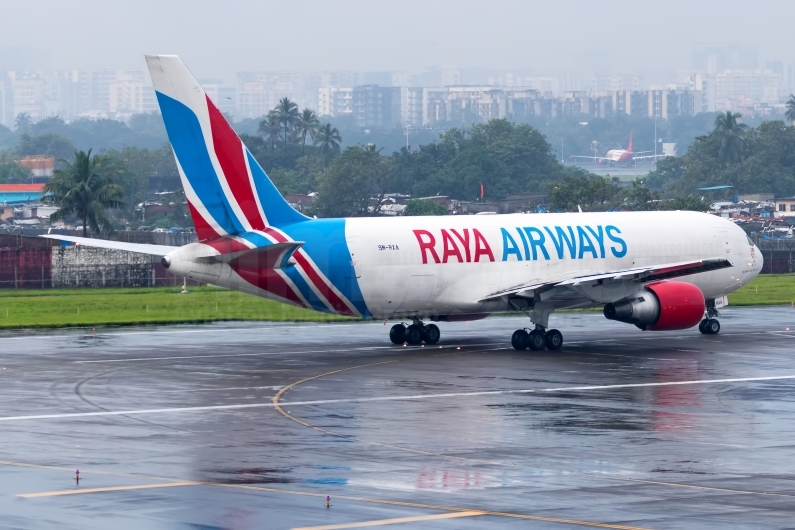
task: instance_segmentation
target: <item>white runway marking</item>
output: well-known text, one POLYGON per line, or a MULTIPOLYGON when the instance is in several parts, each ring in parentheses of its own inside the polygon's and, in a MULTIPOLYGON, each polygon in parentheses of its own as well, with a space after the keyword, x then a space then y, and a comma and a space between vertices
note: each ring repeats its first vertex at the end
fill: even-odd
MULTIPOLYGON (((428 394, 341 399, 281 402, 282 407, 292 406, 352 403, 416 400, 457 397, 467 397, 567 392, 652 387, 681 386, 688 385, 776 381, 795 379, 795 375, 778 376, 682 381, 583 386, 543 388, 537 389, 502 390, 428 394)), ((271 408, 275 405, 271 402, 259 403, 189 407, 180 407, 115 411, 108 411, 0 417, 0 421, 18 421, 48 419, 82 418, 93 417, 175 413, 248 409, 253 408, 271 408)))

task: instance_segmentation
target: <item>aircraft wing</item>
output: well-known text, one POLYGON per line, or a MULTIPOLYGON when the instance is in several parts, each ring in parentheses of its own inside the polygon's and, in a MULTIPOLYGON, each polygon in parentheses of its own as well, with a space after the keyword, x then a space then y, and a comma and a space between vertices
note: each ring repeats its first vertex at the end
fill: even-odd
POLYGON ((598 161, 605 160, 605 156, 598 157, 582 155, 572 155, 571 154, 570 159, 583 159, 587 160, 598 161))
POLYGON ((533 296, 537 293, 557 288, 565 290, 576 286, 600 283, 621 282, 635 282, 641 284, 684 276, 731 267, 733 266, 729 261, 723 258, 711 258, 707 259, 619 270, 579 276, 547 282, 532 282, 520 285, 491 294, 478 301, 483 302, 507 296, 533 296))
POLYGON ((131 243, 73 236, 51 234, 39 236, 45 238, 59 240, 92 247, 114 249, 158 256, 163 256, 179 247, 159 245, 131 243))
POLYGON ((660 154, 656 154, 658 155, 649 155, 637 156, 633 156, 633 160, 656 159, 664 158, 669 155, 660 154))

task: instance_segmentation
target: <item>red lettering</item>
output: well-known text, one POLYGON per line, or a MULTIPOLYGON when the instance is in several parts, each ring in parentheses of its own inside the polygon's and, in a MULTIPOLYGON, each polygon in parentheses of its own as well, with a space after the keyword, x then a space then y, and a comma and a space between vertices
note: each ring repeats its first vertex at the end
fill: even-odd
POLYGON ((422 260, 423 264, 427 264, 429 262, 425 251, 429 251, 435 263, 440 263, 440 260, 434 248, 436 243, 435 239, 429 231, 423 230, 414 230, 415 237, 416 237, 419 244, 422 255, 422 260), (423 236, 427 237, 427 240, 423 240, 423 236))
POLYGON ((441 232, 443 240, 443 253, 442 262, 447 264, 449 257, 456 257, 460 263, 465 262, 455 242, 446 230, 442 228, 441 232))
POLYGON ((492 252, 488 243, 482 234, 476 229, 472 230, 474 236, 475 242, 475 253, 473 261, 478 262, 481 255, 488 256, 490 262, 494 262, 495 260, 492 252))
POLYGON ((449 230, 457 237, 464 247, 466 256, 466 262, 471 262, 471 257, 469 245, 469 240, 470 238, 468 229, 463 229, 464 238, 454 229, 449 230))

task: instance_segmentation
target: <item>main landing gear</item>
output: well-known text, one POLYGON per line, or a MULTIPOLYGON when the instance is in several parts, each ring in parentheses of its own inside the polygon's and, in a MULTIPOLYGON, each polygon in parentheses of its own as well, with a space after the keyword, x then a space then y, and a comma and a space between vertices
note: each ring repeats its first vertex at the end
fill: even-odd
POLYGON ((395 344, 401 344, 418 345, 424 342, 429 345, 436 344, 440 338, 440 329, 434 324, 427 324, 415 319, 414 323, 408 326, 402 323, 394 325, 390 330, 389 338, 395 344))
POLYGON ((706 314, 704 319, 699 324, 699 330, 702 334, 717 335, 720 331, 720 323, 715 317, 719 317, 719 313, 715 306, 714 300, 708 300, 706 306, 706 314))
POLYGON ((554 310, 552 304, 548 302, 536 301, 532 307, 532 312, 529 316, 535 325, 535 329, 529 330, 526 328, 515 331, 512 336, 511 341, 512 346, 517 350, 523 350, 528 349, 536 351, 545 349, 554 350, 560 350, 563 344, 563 340, 562 333, 555 329, 548 329, 548 324, 549 316, 554 310))
POLYGON ((521 329, 514 332, 511 339, 511 343, 515 350, 520 350, 529 349, 534 351, 546 349, 553 350, 557 350, 561 349, 563 342, 562 333, 556 329, 546 330, 539 326, 528 332, 528 329, 521 329))

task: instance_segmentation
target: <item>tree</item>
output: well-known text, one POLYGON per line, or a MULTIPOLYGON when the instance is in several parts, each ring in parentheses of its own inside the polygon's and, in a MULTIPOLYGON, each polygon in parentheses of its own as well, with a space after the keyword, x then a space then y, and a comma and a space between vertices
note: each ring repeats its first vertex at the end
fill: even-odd
POLYGON ((720 138, 719 159, 722 162, 740 162, 744 157, 747 145, 744 138, 745 134, 748 129, 748 125, 737 121, 743 116, 738 113, 734 113, 730 111, 718 115, 715 120, 715 127, 713 134, 720 138))
POLYGON ((448 213, 447 208, 431 199, 412 199, 407 201, 406 206, 402 215, 407 216, 434 216, 445 215, 448 213))
POLYGON ((114 178, 119 174, 118 170, 106 165, 106 158, 100 155, 92 156, 90 151, 76 151, 72 162, 64 160, 64 168, 54 171, 53 176, 43 189, 44 194, 49 193, 59 209, 51 215, 50 220, 62 220, 72 215, 82 222, 83 237, 87 237, 87 227, 91 227, 94 231, 112 231, 112 225, 105 215, 105 210, 111 208, 123 208, 123 188, 114 182, 114 178))
POLYGON ((795 124, 795 95, 790 95, 790 97, 786 104, 786 108, 785 117, 791 124, 795 124))
POLYGON ((27 134, 31 127, 33 123, 31 118, 28 114, 23 112, 18 114, 15 119, 15 130, 24 134, 27 134))
POLYGON ((318 178, 318 196, 316 202, 317 214, 324 217, 342 217, 375 215, 379 213, 384 195, 391 190, 396 165, 392 159, 367 150, 359 146, 346 148, 318 178))
POLYGON ((52 133, 47 133, 37 136, 31 136, 27 134, 23 134, 20 139, 17 148, 17 153, 22 156, 31 155, 47 155, 55 157, 57 160, 69 157, 75 150, 74 145, 67 139, 52 133))
POLYGON ((316 136, 320 123, 315 112, 309 109, 305 108, 301 114, 297 118, 295 128, 295 132, 296 136, 301 138, 302 142, 302 155, 305 151, 306 141, 307 135, 312 139, 313 145, 316 143, 316 136))
POLYGON ((162 115, 158 112, 148 112, 146 113, 137 113, 132 115, 129 120, 128 126, 132 131, 136 133, 149 135, 160 138, 167 138, 166 131, 162 115))
POLYGON ((283 130, 284 140, 284 149, 286 152, 288 134, 292 132, 299 116, 299 112, 297 104, 285 97, 280 100, 274 110, 279 122, 283 130))
POLYGON ((281 126, 279 122, 279 118, 275 110, 272 110, 269 114, 260 121, 257 132, 263 139, 268 147, 269 146, 271 150, 275 149, 276 142, 280 139, 281 133, 281 126))
POLYGON ((342 139, 338 130, 329 123, 327 123, 318 129, 317 136, 317 147, 323 155, 327 166, 328 163, 329 155, 339 152, 342 139))
POLYGON ((0 153, 0 184, 11 183, 26 183, 30 182, 33 176, 32 172, 30 170, 19 165, 9 153, 0 153))
POLYGON ((583 211, 604 211, 618 207, 623 203, 623 194, 618 178, 583 175, 569 175, 553 186, 550 195, 551 207, 556 210, 577 211, 579 206, 583 211))

